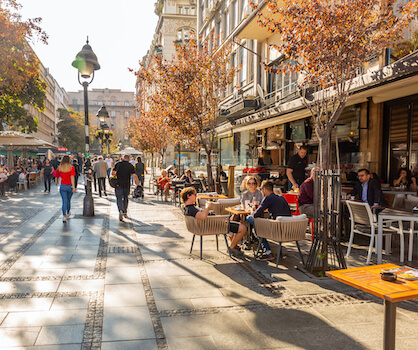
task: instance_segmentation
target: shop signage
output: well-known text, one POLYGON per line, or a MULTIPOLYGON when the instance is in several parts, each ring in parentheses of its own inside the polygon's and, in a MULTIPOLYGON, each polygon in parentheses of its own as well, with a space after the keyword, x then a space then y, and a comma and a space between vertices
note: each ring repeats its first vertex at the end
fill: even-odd
POLYGON ((65 147, 58 147, 57 150, 59 151, 63 151, 63 152, 67 151, 67 148, 65 147))

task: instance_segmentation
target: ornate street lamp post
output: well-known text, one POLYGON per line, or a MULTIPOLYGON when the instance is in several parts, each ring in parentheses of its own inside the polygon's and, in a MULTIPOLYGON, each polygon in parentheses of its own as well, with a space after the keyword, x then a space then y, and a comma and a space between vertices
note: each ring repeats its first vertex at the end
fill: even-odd
POLYGON ((109 152, 109 145, 111 141, 110 138, 112 135, 111 130, 110 132, 109 127, 106 122, 109 117, 109 115, 104 105, 102 105, 96 115, 98 117, 100 124, 100 129, 98 129, 96 134, 96 138, 99 138, 101 143, 101 150, 103 154, 103 144, 107 145, 108 154, 109 152))
POLYGON ((72 66, 78 69, 78 82, 83 86, 84 92, 85 128, 85 155, 86 161, 84 165, 85 183, 85 190, 86 194, 84 199, 83 208, 83 216, 94 216, 94 205, 91 186, 91 168, 89 144, 89 130, 88 107, 88 99, 87 88, 94 78, 94 71, 101 69, 97 59, 97 57, 91 48, 87 37, 87 40, 81 51, 76 55, 76 59, 72 62, 72 66), (85 80, 81 81, 80 76, 85 80))

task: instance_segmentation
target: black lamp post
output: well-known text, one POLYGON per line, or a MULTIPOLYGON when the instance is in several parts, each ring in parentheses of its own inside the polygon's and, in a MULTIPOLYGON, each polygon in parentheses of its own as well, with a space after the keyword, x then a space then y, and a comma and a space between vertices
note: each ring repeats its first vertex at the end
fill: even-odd
POLYGON ((109 117, 109 115, 104 105, 102 105, 96 115, 98 117, 100 124, 100 128, 97 132, 97 138, 99 138, 100 139, 102 152, 103 154, 103 144, 106 144, 108 153, 109 153, 109 149, 111 133, 110 129, 106 122, 109 117))
POLYGON ((87 88, 94 78, 94 71, 101 69, 97 59, 97 57, 91 48, 87 37, 87 40, 81 51, 76 55, 76 59, 72 62, 72 66, 78 69, 78 82, 83 86, 84 92, 85 128, 85 155, 86 161, 84 165, 85 183, 85 190, 86 194, 84 199, 83 212, 83 216, 94 216, 94 205, 91 186, 91 168, 89 144, 89 130, 88 107, 88 99, 87 88), (81 81, 80 76, 87 80, 81 81))

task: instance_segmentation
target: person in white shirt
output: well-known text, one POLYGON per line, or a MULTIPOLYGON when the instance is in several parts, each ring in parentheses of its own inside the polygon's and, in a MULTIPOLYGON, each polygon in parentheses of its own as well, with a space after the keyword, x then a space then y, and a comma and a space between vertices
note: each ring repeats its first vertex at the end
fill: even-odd
POLYGON ((108 154, 106 160, 105 158, 105 162, 106 162, 108 166, 107 173, 107 177, 109 178, 111 170, 113 167, 113 160, 110 155, 111 154, 108 154))

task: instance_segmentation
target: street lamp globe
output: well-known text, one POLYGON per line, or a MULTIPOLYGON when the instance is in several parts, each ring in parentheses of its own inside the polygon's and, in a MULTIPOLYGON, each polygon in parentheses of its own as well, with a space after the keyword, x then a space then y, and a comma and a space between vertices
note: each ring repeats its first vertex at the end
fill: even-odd
POLYGON ((109 113, 108 113, 106 108, 105 105, 102 105, 100 109, 98 111, 96 115, 97 116, 99 120, 101 125, 106 123, 107 118, 109 118, 109 113))
POLYGON ((78 69, 79 73, 83 78, 88 79, 95 71, 100 69, 100 66, 98 62, 97 57, 89 44, 88 38, 86 42, 81 51, 76 55, 76 59, 72 62, 72 66, 78 69))

